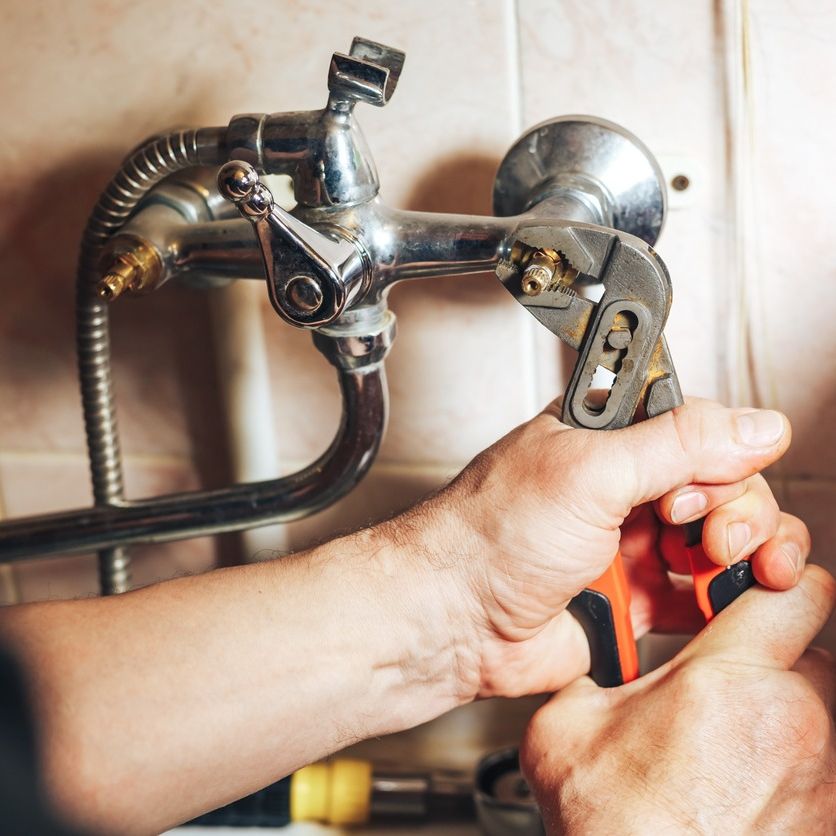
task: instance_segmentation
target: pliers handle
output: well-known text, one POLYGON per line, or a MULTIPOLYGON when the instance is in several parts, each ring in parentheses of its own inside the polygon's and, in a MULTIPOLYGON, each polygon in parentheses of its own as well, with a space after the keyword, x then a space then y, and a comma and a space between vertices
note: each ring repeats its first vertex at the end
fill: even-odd
MULTIPOLYGON (((590 647, 590 676, 600 687, 613 687, 635 680, 639 675, 639 660, 632 625, 630 606, 631 597, 622 557, 619 551, 605 573, 571 601, 568 608, 584 630, 590 647)), ((697 603, 707 623, 755 582, 749 558, 742 560, 728 567, 722 567, 710 561, 698 540, 693 546, 685 546, 693 579, 697 603)), ((702 526, 698 524, 693 526, 699 538, 702 526)))

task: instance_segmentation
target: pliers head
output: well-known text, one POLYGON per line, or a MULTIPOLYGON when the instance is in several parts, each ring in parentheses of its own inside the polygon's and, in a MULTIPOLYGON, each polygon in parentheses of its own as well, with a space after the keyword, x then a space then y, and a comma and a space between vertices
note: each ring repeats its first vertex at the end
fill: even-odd
POLYGON ((668 270, 651 246, 635 236, 609 228, 576 222, 536 220, 522 223, 514 232, 505 258, 498 265, 497 274, 504 287, 546 327, 579 354, 564 399, 564 422, 574 426, 595 429, 613 429, 629 425, 640 410, 650 417, 680 406, 683 400, 676 373, 662 333, 670 309, 672 293, 668 270), (604 404, 589 397, 595 374, 600 367, 615 375, 612 385, 604 404), (603 285, 603 294, 597 302, 582 295, 583 287, 603 285))

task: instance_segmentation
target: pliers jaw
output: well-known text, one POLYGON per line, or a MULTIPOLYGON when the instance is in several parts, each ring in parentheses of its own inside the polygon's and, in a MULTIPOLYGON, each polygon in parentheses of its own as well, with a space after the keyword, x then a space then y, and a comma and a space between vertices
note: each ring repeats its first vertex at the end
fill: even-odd
POLYGON ((651 246, 633 235, 597 225, 561 221, 521 223, 508 249, 509 257, 498 264, 497 274, 506 289, 546 327, 562 341, 580 353, 564 399, 564 423, 591 429, 614 429, 631 424, 638 410, 651 417, 680 405, 683 401, 675 370, 662 333, 671 305, 671 284, 667 268, 651 246), (593 403, 588 396, 595 372, 600 366, 616 375, 605 404, 593 403), (595 284, 603 285, 604 293, 596 303, 581 295, 582 287, 595 284), (551 281, 546 281, 549 260, 554 266, 551 281))

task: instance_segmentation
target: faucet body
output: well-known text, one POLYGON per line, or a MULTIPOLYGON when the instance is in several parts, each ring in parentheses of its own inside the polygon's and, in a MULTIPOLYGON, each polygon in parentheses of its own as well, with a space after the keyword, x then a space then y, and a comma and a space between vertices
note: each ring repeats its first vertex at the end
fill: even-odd
POLYGON ((396 50, 356 37, 349 54, 335 54, 329 68, 327 105, 321 110, 278 114, 245 114, 234 117, 226 128, 207 128, 152 138, 128 159, 95 207, 83 241, 78 284, 79 365, 96 506, 90 508, 0 523, 0 561, 99 551, 103 592, 119 592, 129 587, 125 548, 131 544, 189 538, 296 519, 324 508, 355 486, 374 460, 386 424, 385 356, 395 336, 395 318, 387 305, 388 290, 398 281, 491 271, 515 258, 511 248, 521 229, 581 222, 630 232, 653 244, 664 217, 664 182, 652 156, 632 135, 617 126, 587 117, 570 117, 545 123, 527 132, 505 156, 497 176, 494 197, 496 216, 448 215, 395 209, 380 200, 378 174, 353 111, 357 102, 385 106, 394 91, 405 57, 396 50), (107 308, 117 297, 154 291, 173 279, 210 288, 237 279, 266 281, 272 305, 286 322, 312 331, 315 345, 336 368, 343 396, 343 420, 336 436, 319 459, 295 475, 265 482, 137 500, 124 498, 110 376, 107 308), (257 175, 290 175, 297 205, 290 213, 279 208, 257 175))

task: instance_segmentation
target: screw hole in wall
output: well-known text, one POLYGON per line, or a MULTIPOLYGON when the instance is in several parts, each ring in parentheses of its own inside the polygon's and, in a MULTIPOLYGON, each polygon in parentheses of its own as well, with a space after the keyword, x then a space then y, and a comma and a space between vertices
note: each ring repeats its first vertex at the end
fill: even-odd
POLYGON ((671 187, 676 191, 684 191, 688 189, 690 185, 690 178, 683 174, 677 174, 671 180, 671 187))

